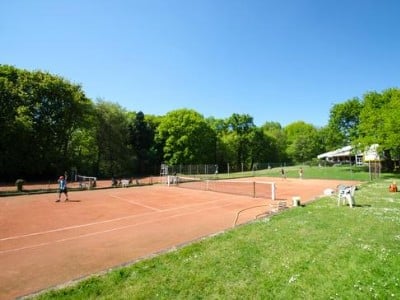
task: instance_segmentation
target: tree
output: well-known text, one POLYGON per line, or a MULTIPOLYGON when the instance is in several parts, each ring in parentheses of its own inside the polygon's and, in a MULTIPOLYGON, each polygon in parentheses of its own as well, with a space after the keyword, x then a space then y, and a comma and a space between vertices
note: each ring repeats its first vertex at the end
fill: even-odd
POLYGON ((285 132, 280 123, 276 122, 265 122, 261 127, 264 133, 273 139, 270 142, 272 150, 270 155, 269 162, 282 162, 287 161, 286 148, 286 136, 285 132))
POLYGON ((54 176, 54 172, 62 172, 67 169, 71 162, 68 153, 68 147, 73 131, 81 125, 85 114, 91 103, 86 97, 79 85, 73 84, 63 78, 39 71, 31 72, 20 70, 10 66, 0 66, 1 104, 1 111, 5 113, 3 124, 7 131, 4 130, 1 149, 3 158, 1 164, 5 168, 1 170, 9 177, 19 175, 41 177, 54 176), (14 174, 16 169, 20 174, 14 174))
POLYGON ((312 125, 306 123, 302 121, 298 121, 290 124, 285 127, 285 131, 287 138, 287 153, 290 159, 297 163, 303 163, 317 156, 320 152, 320 146, 318 143, 318 132, 316 128, 312 125))
POLYGON ((263 129, 259 128, 255 128, 251 133, 249 137, 249 153, 250 165, 252 169, 255 163, 270 162, 274 162, 277 156, 277 149, 276 142, 274 138, 264 133, 263 129))
POLYGON ((219 119, 212 117, 210 117, 205 120, 209 125, 216 135, 216 141, 214 155, 214 161, 219 167, 219 171, 226 171, 225 167, 230 160, 234 157, 229 152, 227 145, 228 145, 224 139, 228 131, 227 122, 223 119, 219 119))
POLYGON ((345 146, 350 145, 357 139, 358 135, 358 128, 360 115, 363 105, 361 101, 357 98, 353 98, 342 103, 336 104, 331 108, 329 121, 328 123, 327 130, 325 130, 326 137, 325 138, 327 148, 334 149, 345 146))
MULTIPOLYGON (((360 115, 360 119, 359 130, 360 134, 357 142, 361 148, 365 148, 375 144, 379 144, 379 148, 386 153, 387 162, 393 158, 399 161, 400 149, 400 135, 398 129, 400 126, 400 90, 396 89, 387 89, 381 94, 374 92, 367 93, 364 97, 364 105, 360 115)), ((391 167, 389 163, 388 167, 391 167)))
MULTIPOLYGON (((20 122, 22 126, 29 121, 22 118, 17 120, 19 112, 18 108, 22 104, 22 100, 21 96, 22 92, 19 82, 19 78, 22 72, 15 68, 8 66, 0 65, 0 176, 7 179, 18 176, 17 172, 14 170, 21 170, 19 167, 21 163, 20 158, 19 151, 23 146, 21 137, 22 133, 17 126, 17 122, 20 122)), ((25 124, 25 126, 29 126, 29 124, 25 124)))
POLYGON ((130 122, 129 127, 129 141, 136 155, 137 163, 137 173, 142 174, 149 172, 149 165, 151 162, 151 149, 153 145, 154 141, 154 130, 148 122, 146 122, 144 114, 140 111, 141 112, 136 113, 133 118, 130 122))
POLYGON ((98 153, 96 174, 109 177, 114 176, 118 177, 123 176, 129 176, 133 171, 133 155, 132 150, 128 145, 128 139, 129 135, 128 126, 128 113, 117 104, 109 102, 103 100, 99 100, 96 105, 96 119, 97 123, 96 128, 96 140, 98 153))
POLYGON ((251 163, 251 159, 249 155, 249 142, 251 137, 250 135, 255 128, 252 117, 247 114, 241 114, 234 113, 226 120, 227 134, 230 135, 230 140, 232 144, 230 147, 235 153, 235 159, 234 163, 238 166, 244 163, 251 163))
POLYGON ((400 89, 390 89, 383 92, 383 97, 388 97, 390 100, 387 105, 385 105, 383 109, 383 113, 386 117, 384 121, 384 142, 382 142, 382 146, 389 151, 389 153, 392 159, 398 161, 400 160, 400 134, 399 130, 400 126, 400 89))
POLYGON ((154 135, 153 139, 152 144, 149 151, 150 158, 149 159, 149 172, 157 173, 159 170, 161 164, 164 160, 164 154, 163 149, 164 145, 162 141, 157 140, 156 135, 157 129, 160 124, 164 116, 147 115, 145 117, 146 124, 147 123, 154 135))
POLYGON ((214 157, 216 137, 215 133, 211 128, 202 115, 193 110, 185 109, 170 111, 163 117, 157 129, 156 136, 157 142, 163 144, 164 161, 170 165, 187 164, 194 164, 214 162, 214 157))
MULTIPOLYGON (((72 134, 69 149, 69 156, 72 162, 71 164, 71 168, 75 168, 78 174, 85 175, 98 175, 98 165, 99 149, 96 137, 97 127, 97 123, 93 123, 87 127, 82 127, 75 130, 72 134)), ((94 121, 92 117, 90 121, 94 121)))

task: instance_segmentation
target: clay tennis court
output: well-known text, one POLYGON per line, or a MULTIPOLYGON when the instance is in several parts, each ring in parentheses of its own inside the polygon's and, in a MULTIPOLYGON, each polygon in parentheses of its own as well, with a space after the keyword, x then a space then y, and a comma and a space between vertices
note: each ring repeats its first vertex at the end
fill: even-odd
MULTIPOLYGON (((236 220, 237 225, 246 223, 272 209, 272 200, 227 194, 170 187, 162 184, 155 185, 70 192, 70 202, 55 203, 56 194, 46 194, 5 197, 0 198, 0 299, 12 299, 37 292, 135 261, 231 228, 236 220)), ((262 178, 256 177, 256 181, 275 181, 278 200, 286 200, 289 207, 293 196, 300 196, 303 204, 315 200, 328 188, 335 189, 338 184, 356 184, 355 182, 341 181, 262 178)))

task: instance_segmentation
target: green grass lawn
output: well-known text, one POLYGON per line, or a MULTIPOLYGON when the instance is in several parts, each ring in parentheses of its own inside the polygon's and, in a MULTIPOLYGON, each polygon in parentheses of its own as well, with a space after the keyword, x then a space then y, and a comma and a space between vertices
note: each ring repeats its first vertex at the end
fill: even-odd
MULTIPOLYGON (((391 177, 394 175, 390 173, 374 174, 373 172, 369 172, 368 166, 353 166, 346 165, 342 166, 330 167, 306 166, 302 166, 304 173, 304 179, 332 179, 349 180, 353 180, 368 181, 378 176, 381 178, 391 177)), ((281 177, 281 168, 273 168, 271 169, 267 169, 251 172, 247 172, 246 175, 259 176, 266 176, 281 177)), ((286 176, 290 178, 299 178, 299 170, 300 166, 291 166, 289 167, 284 167, 286 176)))
MULTIPOLYGON (((280 214, 261 219, 153 258, 140 261, 131 266, 117 269, 101 276, 95 276, 63 289, 51 291, 37 297, 40 299, 400 299, 400 193, 388 193, 388 187, 392 179, 384 178, 376 181, 363 184, 356 192, 356 206, 352 209, 347 206, 338 207, 335 196, 325 197, 303 207, 299 207, 284 211, 280 214)), ((305 169, 305 177, 312 172, 305 169)))

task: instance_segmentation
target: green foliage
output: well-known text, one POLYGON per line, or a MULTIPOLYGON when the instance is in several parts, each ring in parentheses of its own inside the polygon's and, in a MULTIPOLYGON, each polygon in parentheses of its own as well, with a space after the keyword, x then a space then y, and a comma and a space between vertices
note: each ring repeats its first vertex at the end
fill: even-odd
POLYGON ((164 116, 154 116, 130 112, 111 102, 101 101, 94 102, 86 97, 81 86, 70 82, 64 78, 40 71, 28 71, 5 65, 0 65, 0 176, 8 182, 22 176, 26 178, 47 179, 65 170, 78 169, 78 172, 99 177, 120 176, 130 176, 136 174, 158 173, 160 164, 164 162, 172 165, 206 163, 229 165, 234 169, 244 165, 248 170, 257 163, 303 163, 311 161, 319 154, 350 144, 355 148, 362 150, 373 144, 379 144, 379 150, 389 162, 387 167, 393 169, 400 164, 400 90, 394 88, 383 91, 366 93, 362 99, 355 98, 333 105, 327 127, 319 128, 301 121, 290 124, 284 128, 278 122, 266 122, 259 128, 255 126, 251 115, 234 113, 226 119, 218 119, 211 117, 207 119, 194 110, 184 109, 172 111, 164 116))
POLYGON ((229 147, 231 151, 232 158, 231 158, 230 162, 239 166, 243 163, 246 163, 247 165, 251 165, 255 162, 256 148, 260 149, 259 148, 260 144, 264 140, 258 141, 255 139, 258 137, 264 138, 265 137, 256 132, 256 128, 253 122, 253 118, 249 114, 244 114, 240 115, 235 113, 230 116, 226 121, 226 130, 225 134, 227 137, 227 139, 230 143, 229 147))
POLYGON ((99 155, 99 148, 96 139, 96 134, 95 127, 93 126, 91 127, 78 129, 73 132, 71 136, 69 147, 69 156, 71 160, 73 166, 77 168, 78 172, 81 174, 95 174, 95 172, 99 155))
POLYGON ((385 99, 379 94, 375 92, 371 92, 364 96, 364 107, 360 115, 360 123, 359 127, 360 135, 358 142, 364 146, 369 146, 377 143, 379 144, 383 142, 383 138, 384 132, 382 127, 383 127, 385 117, 382 113, 384 109, 385 104, 387 104, 387 99, 385 99))
POLYGON ((249 142, 248 140, 249 152, 250 166, 252 166, 256 163, 259 162, 274 161, 278 161, 277 146, 274 138, 268 135, 264 134, 263 129, 254 129, 249 135, 249 142))
POLYGON ((149 172, 150 166, 150 162, 152 155, 152 148, 154 139, 155 131, 152 127, 151 124, 146 121, 143 112, 137 112, 132 119, 129 124, 129 143, 131 146, 133 151, 135 152, 138 164, 137 166, 136 173, 140 174, 144 174, 149 172))
POLYGON ((171 165, 186 164, 191 164, 207 162, 213 162, 215 158, 216 135, 204 118, 203 116, 193 110, 185 109, 180 109, 168 113, 161 121, 157 129, 156 140, 163 144, 164 161, 171 165))
POLYGON ((400 134, 398 129, 400 125, 400 90, 394 89, 388 89, 381 94, 375 93, 369 93, 365 95, 365 106, 361 113, 359 130, 360 132, 360 137, 357 141, 364 146, 368 146, 374 144, 379 144, 380 148, 385 150, 390 149, 394 157, 397 157, 400 149, 400 134))
POLYGON ((250 224, 233 229, 214 237, 203 240, 169 253, 139 262, 131 266, 117 269, 104 276, 96 276, 67 288, 41 295, 37 299, 218 299, 390 299, 398 298, 400 291, 399 264, 400 196, 387 191, 389 179, 361 185, 356 192, 356 206, 352 210, 347 206, 337 206, 336 196, 322 198, 303 207, 294 208, 277 215, 260 219, 250 224))
POLYGON ((357 98, 353 98, 342 103, 336 104, 331 108, 329 122, 327 128, 327 144, 332 148, 337 148, 349 145, 358 137, 358 127, 360 120, 360 113, 363 108, 363 102, 357 98))
POLYGON ((288 155, 294 162, 301 163, 310 160, 316 156, 321 153, 321 146, 318 139, 318 131, 313 125, 300 121, 289 124, 289 125, 285 127, 285 132, 287 139, 287 146, 286 150, 288 155))
POLYGON ((98 154, 97 167, 96 175, 98 172, 108 177, 117 176, 124 176, 129 175, 130 168, 133 157, 133 150, 129 151, 128 145, 129 143, 128 114, 120 105, 102 100, 99 100, 96 105, 95 111, 96 115, 96 131, 95 135, 98 154))
POLYGON ((284 128, 282 128, 281 124, 277 122, 266 122, 260 127, 267 136, 273 139, 269 142, 273 152, 267 161, 276 162, 289 161, 286 152, 286 134, 284 128))
POLYGON ((235 157, 233 146, 229 142, 230 140, 227 134, 228 132, 228 126, 226 120, 222 119, 218 119, 211 117, 205 120, 216 134, 215 163, 219 165, 225 165, 230 162, 234 161, 235 157))
POLYGON ((0 141, 0 175, 16 176, 17 170, 22 170, 23 174, 34 174, 38 175, 65 169, 68 164, 68 146, 72 132, 81 125, 82 118, 87 106, 90 106, 90 101, 86 98, 79 85, 75 85, 60 77, 39 71, 31 72, 7 66, 0 65, 0 110, 5 113, 5 118, 1 120, 7 130, 2 132, 2 137, 0 141))
POLYGON ((356 149, 363 151, 374 144, 379 144, 379 150, 386 159, 385 165, 393 170, 394 165, 392 160, 398 164, 400 157, 400 135, 398 129, 400 125, 400 89, 386 89, 382 93, 374 92, 369 92, 365 94, 361 100, 354 98, 343 103, 337 104, 332 108, 329 123, 327 127, 323 129, 324 134, 323 143, 326 147, 326 151, 335 149, 344 146, 351 145, 356 149))

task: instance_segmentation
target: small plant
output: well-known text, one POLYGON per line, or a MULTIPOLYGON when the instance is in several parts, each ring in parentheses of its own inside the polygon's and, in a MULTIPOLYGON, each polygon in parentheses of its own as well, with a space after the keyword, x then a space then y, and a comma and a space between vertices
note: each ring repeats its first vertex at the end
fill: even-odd
POLYGON ((15 185, 16 183, 17 190, 18 192, 22 192, 23 191, 23 187, 24 181, 23 179, 17 179, 15 185))

